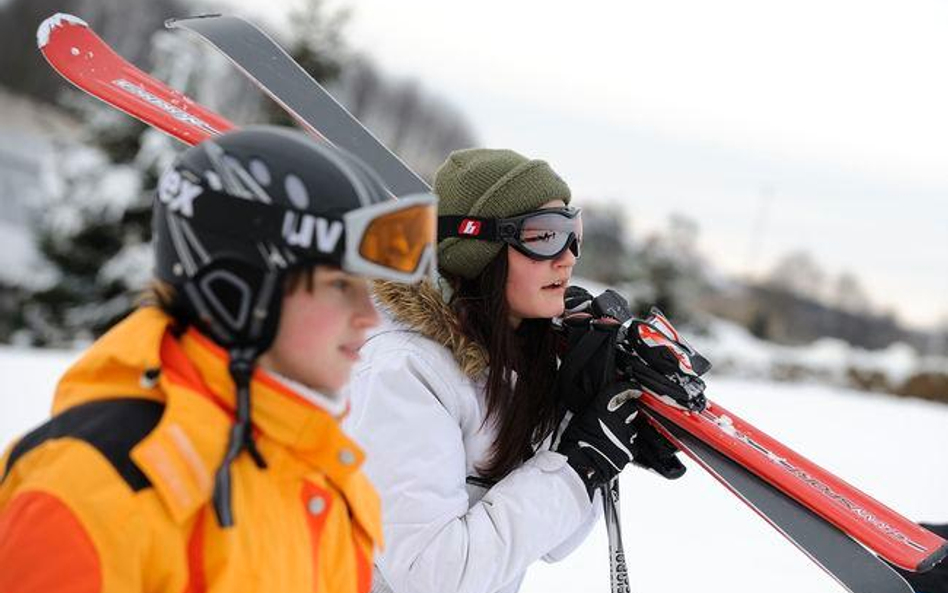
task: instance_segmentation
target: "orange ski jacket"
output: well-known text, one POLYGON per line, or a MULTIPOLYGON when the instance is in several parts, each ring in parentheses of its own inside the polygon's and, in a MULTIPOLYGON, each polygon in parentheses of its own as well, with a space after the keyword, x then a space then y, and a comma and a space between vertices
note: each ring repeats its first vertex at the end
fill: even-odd
POLYGON ((241 454, 232 466, 232 503, 236 525, 225 530, 218 527, 212 505, 213 476, 225 452, 235 398, 225 352, 193 329, 175 337, 170 318, 156 308, 139 309, 97 341, 62 378, 56 392, 51 420, 9 446, 0 463, 0 591, 7 593, 170 593, 278 591, 282 593, 366 593, 371 586, 372 554, 382 541, 378 495, 359 469, 365 454, 340 430, 339 419, 301 397, 258 369, 252 381, 252 417, 256 442, 268 466, 260 470, 248 454, 241 454))

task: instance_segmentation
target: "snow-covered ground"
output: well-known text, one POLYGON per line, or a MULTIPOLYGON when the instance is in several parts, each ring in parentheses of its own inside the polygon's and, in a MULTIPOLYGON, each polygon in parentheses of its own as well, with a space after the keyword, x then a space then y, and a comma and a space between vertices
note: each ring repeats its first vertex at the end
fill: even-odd
MULTIPOLYGON (((908 399, 809 385, 777 384, 762 381, 710 377, 710 397, 907 516, 920 520, 948 522, 948 406, 908 399)), ((622 520, 632 588, 634 593, 726 591, 730 593, 835 592, 844 590, 692 462, 683 479, 671 483, 636 469, 624 473, 622 520)), ((0 439, 5 443, 46 417, 52 392, 61 373, 77 353, 0 348, 0 376, 4 380, 0 401, 0 439)), ((523 593, 607 592, 609 586, 606 536, 601 524, 578 551, 561 563, 550 565, 539 563, 529 571, 523 593)))

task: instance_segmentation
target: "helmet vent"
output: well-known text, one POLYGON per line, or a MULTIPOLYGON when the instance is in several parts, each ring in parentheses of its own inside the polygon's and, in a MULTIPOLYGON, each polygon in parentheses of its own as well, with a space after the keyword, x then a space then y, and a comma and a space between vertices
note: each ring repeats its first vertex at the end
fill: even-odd
POLYGON ((269 169, 263 161, 257 158, 253 158, 249 164, 249 171, 256 181, 263 186, 269 186, 273 180, 269 169))
POLYGON ((199 283, 200 289, 208 303, 221 320, 233 330, 240 331, 246 324, 249 313, 252 295, 252 290, 245 280, 229 270, 212 270, 203 277, 199 283))
POLYGON ((300 210, 304 210, 308 208, 310 203, 310 198, 307 190, 304 184, 300 178, 293 174, 288 174, 284 181, 284 187, 288 198, 295 208, 300 210))

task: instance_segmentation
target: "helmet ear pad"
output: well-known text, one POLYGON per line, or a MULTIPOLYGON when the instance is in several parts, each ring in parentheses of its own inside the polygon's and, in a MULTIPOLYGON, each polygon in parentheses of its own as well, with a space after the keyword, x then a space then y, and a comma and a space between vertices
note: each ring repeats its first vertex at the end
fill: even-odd
POLYGON ((283 272, 276 270, 264 270, 239 258, 219 257, 203 266, 184 284, 184 296, 190 314, 197 325, 218 343, 225 348, 250 346, 258 354, 269 348, 277 332, 283 293, 283 272))

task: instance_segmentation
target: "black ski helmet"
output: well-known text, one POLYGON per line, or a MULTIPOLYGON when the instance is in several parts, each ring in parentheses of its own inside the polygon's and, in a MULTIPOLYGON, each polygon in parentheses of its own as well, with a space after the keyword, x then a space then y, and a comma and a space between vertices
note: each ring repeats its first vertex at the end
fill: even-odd
POLYGON ((436 199, 430 194, 394 199, 377 176, 355 156, 296 131, 274 127, 255 127, 221 135, 185 150, 160 178, 153 213, 153 231, 156 259, 155 276, 177 289, 180 315, 228 351, 230 372, 236 387, 236 416, 225 455, 215 477, 214 508, 221 527, 232 526, 230 463, 246 448, 260 468, 267 467, 252 438, 250 383, 257 357, 271 345, 278 327, 285 274, 291 269, 310 264, 331 264, 360 275, 409 282, 418 281, 435 265, 436 199))
MULTIPOLYGON (((272 343, 279 317, 282 279, 288 269, 307 263, 332 264, 361 275, 406 280, 420 279, 425 270, 398 271, 364 261, 352 247, 367 226, 350 224, 357 211, 371 218, 414 206, 424 208, 417 199, 395 201, 377 175, 353 155, 293 130, 265 125, 228 133, 185 150, 159 180, 153 219, 157 277, 176 288, 188 320, 225 348, 249 348, 260 354, 272 343)), ((415 220, 423 227, 427 223, 423 216, 415 220)), ((432 262, 418 262, 419 269, 432 262)), ((418 242, 419 254, 426 248, 418 242)))

